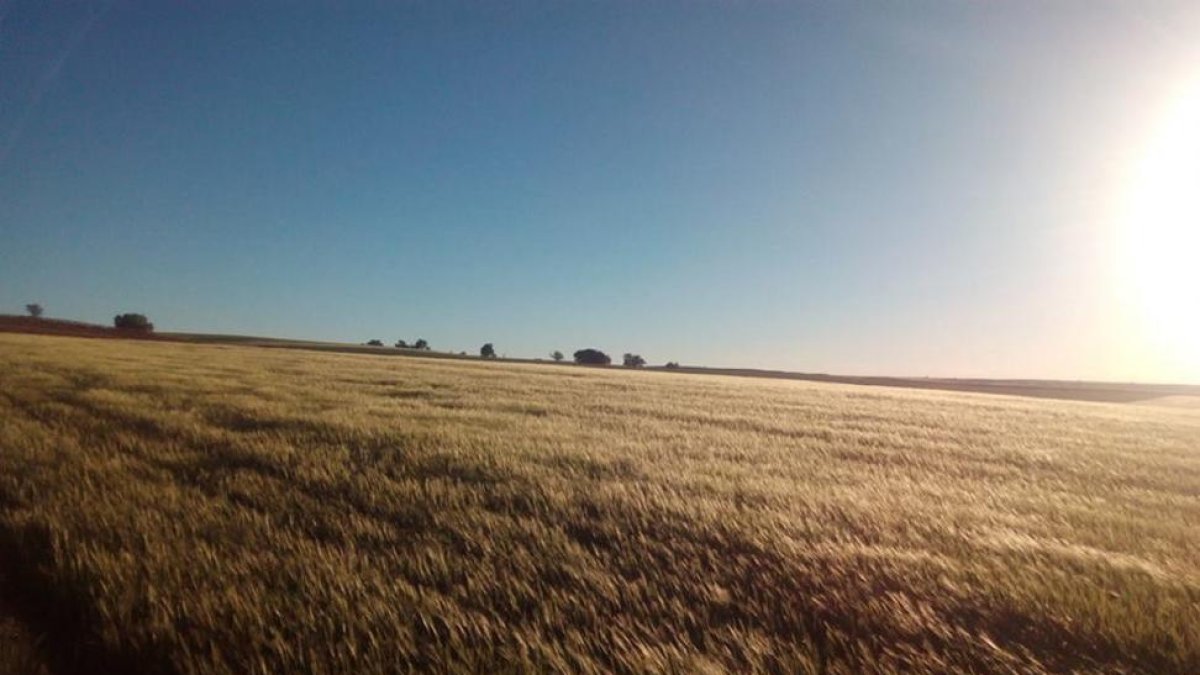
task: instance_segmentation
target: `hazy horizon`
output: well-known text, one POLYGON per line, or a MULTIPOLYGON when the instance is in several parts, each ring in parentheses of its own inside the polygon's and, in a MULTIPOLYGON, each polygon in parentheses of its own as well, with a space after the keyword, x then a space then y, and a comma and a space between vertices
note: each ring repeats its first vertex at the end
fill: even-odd
POLYGON ((354 342, 425 338, 437 349, 474 353, 486 341, 508 356, 535 358, 585 347, 642 354, 648 361, 846 374, 1200 383, 1200 168, 1200 7, 1194 3, 1053 2, 822 6, 815 3, 355 3, 339 10, 316 3, 0 2, 0 314, 39 301, 50 316, 106 323, 118 312, 143 312, 163 331, 229 333, 354 342))

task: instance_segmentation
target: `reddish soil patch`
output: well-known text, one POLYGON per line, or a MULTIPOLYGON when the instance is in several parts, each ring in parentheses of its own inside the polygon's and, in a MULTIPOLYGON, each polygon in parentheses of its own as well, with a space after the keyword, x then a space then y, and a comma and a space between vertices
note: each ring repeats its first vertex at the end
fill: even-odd
POLYGON ((0 332, 14 332, 77 337, 120 339, 139 339, 160 340, 167 339, 152 333, 124 330, 81 322, 58 319, 37 318, 7 315, 0 315, 0 332))

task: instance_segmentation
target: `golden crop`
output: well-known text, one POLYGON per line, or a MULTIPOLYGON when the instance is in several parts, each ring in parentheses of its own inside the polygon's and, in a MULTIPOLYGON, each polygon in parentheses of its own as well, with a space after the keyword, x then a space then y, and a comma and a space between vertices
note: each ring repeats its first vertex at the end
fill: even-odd
POLYGON ((716 672, 1200 672, 1200 410, 1066 402, 784 381, 211 346, 2 335, 0 339, 0 539, 8 572, 34 589, 65 630, 114 662, 152 673, 379 673, 403 671, 716 672))

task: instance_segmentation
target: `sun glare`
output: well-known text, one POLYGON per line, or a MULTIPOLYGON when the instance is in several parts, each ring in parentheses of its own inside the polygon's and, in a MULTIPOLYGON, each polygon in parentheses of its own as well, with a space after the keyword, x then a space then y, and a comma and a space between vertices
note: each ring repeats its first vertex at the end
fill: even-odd
POLYGON ((1135 166, 1128 198, 1122 245, 1128 296, 1147 343, 1155 369, 1183 378, 1200 378, 1200 80, 1197 80, 1172 102, 1154 124, 1151 135, 1135 166))

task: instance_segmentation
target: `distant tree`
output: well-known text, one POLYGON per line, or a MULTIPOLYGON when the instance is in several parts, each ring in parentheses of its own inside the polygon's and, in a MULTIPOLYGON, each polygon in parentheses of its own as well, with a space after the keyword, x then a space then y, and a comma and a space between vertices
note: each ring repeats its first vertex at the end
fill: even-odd
POLYGON ((668 362, 664 365, 666 369, 678 369, 680 366, 678 362, 668 362))
POLYGON ((426 340, 422 338, 418 338, 413 344, 411 348, 421 350, 429 350, 430 346, 426 340))
POLYGON ((480 349, 480 356, 483 358, 496 358, 496 353, 494 347, 492 343, 485 343, 480 349))
POLYGON ((607 365, 611 363, 611 358, 606 354, 599 350, 591 348, 586 348, 574 352, 574 361, 579 364, 598 365, 607 365))
POLYGON ((395 344, 396 349, 397 348, 409 348, 409 346, 405 340, 401 339, 399 339, 395 344))
POLYGON ((379 347, 383 347, 384 345, 382 341, 377 339, 373 339, 365 343, 369 346, 379 347))
POLYGON ((565 357, 561 351, 555 350, 550 355, 553 360, 557 362, 562 361, 565 357))
POLYGON ((625 353, 623 356, 623 363, 624 367, 639 368, 646 365, 645 359, 639 355, 630 353, 625 353))
POLYGON ((136 313, 126 313, 114 316, 114 325, 117 329, 142 332, 152 332, 154 328, 153 324, 144 315, 136 313))
POLYGON ((43 307, 37 303, 26 304, 25 308, 30 317, 36 318, 40 318, 44 311, 43 307))

